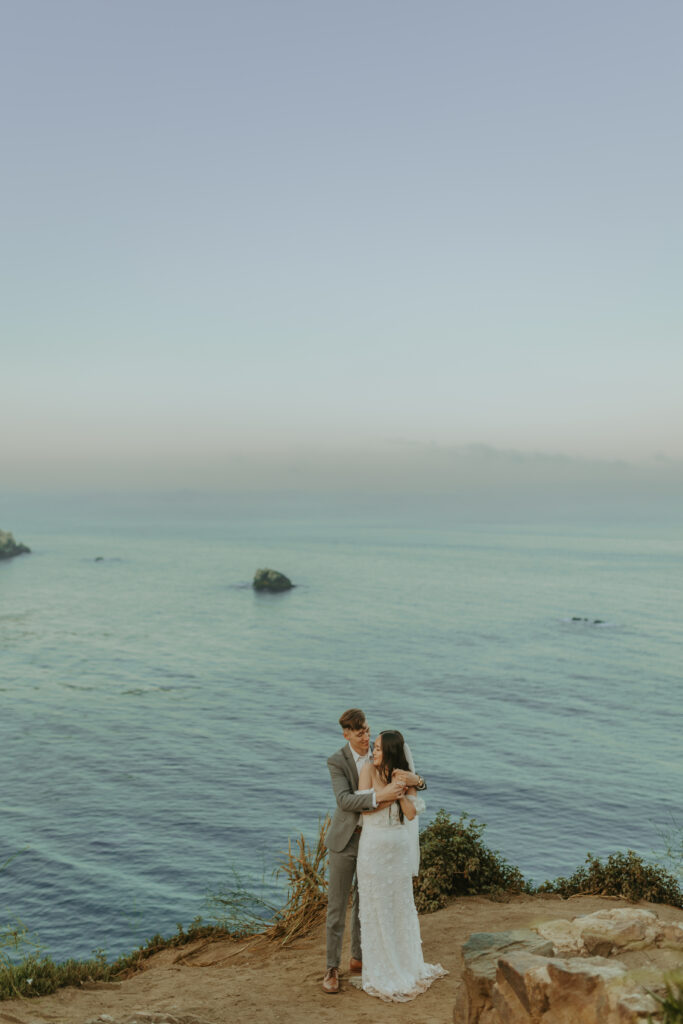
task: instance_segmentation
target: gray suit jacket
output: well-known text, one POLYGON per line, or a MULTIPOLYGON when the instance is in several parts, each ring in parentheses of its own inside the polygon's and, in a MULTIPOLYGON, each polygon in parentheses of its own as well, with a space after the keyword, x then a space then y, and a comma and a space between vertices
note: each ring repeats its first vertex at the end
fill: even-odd
POLYGON ((359 822, 361 812, 373 809, 373 793, 356 794, 355 791, 358 787, 358 774, 354 758, 347 742, 343 747, 330 757, 327 762, 336 802, 336 806, 326 838, 327 848, 333 852, 339 853, 347 846, 359 822))

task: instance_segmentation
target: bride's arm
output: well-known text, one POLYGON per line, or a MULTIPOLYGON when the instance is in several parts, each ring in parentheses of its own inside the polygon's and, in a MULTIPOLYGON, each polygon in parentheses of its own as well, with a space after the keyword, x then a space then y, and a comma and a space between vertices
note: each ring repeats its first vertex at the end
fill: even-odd
MULTIPOLYGON (((373 779, 373 771, 371 763, 365 763, 362 768, 359 779, 359 790, 368 790, 374 788, 373 779)), ((369 810, 363 811, 364 814, 373 814, 389 805, 390 801, 377 802, 377 806, 369 810)))
POLYGON ((411 796, 415 796, 417 792, 416 788, 412 787, 407 790, 405 795, 401 798, 400 803, 404 816, 409 820, 413 820, 418 812, 413 801, 408 798, 411 796))

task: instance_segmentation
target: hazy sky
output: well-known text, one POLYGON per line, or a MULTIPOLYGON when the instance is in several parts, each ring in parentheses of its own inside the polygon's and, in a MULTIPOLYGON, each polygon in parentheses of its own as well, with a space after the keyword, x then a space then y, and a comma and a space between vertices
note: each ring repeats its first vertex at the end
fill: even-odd
POLYGON ((682 226, 683 136, 681 129, 683 8, 679 1, 416 0, 11 0, 3 5, 1 30, 3 322, 1 475, 7 487, 58 481, 185 486, 249 485, 259 473, 286 474, 307 459, 310 480, 364 463, 370 481, 382 466, 395 481, 418 482, 424 464, 437 474, 497 449, 542 467, 563 458, 648 463, 674 479, 683 459, 682 226))

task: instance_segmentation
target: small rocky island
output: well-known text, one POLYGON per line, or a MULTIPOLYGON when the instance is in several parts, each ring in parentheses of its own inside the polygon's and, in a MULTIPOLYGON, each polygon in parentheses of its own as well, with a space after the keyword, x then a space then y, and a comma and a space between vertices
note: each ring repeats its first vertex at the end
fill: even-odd
POLYGON ((288 577, 281 573, 271 569, 266 568, 264 569, 257 569, 252 583, 254 590, 275 593, 286 591, 292 589, 294 585, 288 577))
POLYGON ((30 553, 30 548, 23 544, 16 542, 11 532, 0 530, 0 559, 8 559, 24 553, 30 553))

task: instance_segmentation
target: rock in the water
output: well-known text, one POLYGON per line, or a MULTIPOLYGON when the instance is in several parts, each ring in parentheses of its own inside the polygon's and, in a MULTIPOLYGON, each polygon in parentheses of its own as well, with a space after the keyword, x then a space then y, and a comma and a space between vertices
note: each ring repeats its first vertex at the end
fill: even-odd
POLYGON ((16 542, 13 536, 10 532, 0 530, 0 559, 7 559, 25 553, 30 553, 30 548, 23 544, 16 542))
POLYGON ((257 570, 254 576, 253 583, 253 588, 258 591, 276 592, 280 592, 292 589, 294 585, 288 577, 277 571, 265 568, 257 570))

